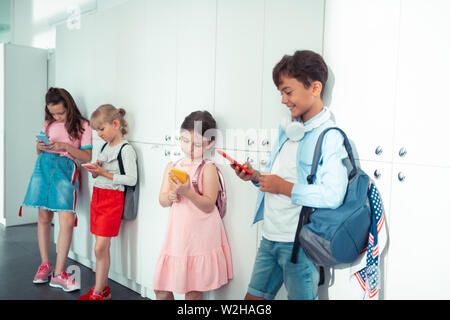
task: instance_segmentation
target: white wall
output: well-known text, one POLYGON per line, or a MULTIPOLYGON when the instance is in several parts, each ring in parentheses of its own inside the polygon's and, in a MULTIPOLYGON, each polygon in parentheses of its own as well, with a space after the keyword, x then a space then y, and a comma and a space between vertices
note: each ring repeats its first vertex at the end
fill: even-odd
MULTIPOLYGON (((153 274, 165 232, 168 210, 159 207, 158 198, 163 170, 167 162, 181 156, 176 137, 182 120, 193 110, 207 109, 215 116, 224 138, 219 144, 241 161, 252 160, 256 167, 261 167, 261 161, 267 160, 271 145, 262 145, 263 138, 272 138, 272 131, 286 113, 271 77, 272 68, 286 53, 290 54, 299 49, 310 49, 322 53, 322 43, 324 2, 301 0, 248 0, 199 0, 183 1, 133 0, 121 5, 83 18, 81 29, 69 30, 64 26, 57 27, 56 54, 56 85, 69 89, 82 112, 87 116, 101 104, 109 102, 126 109, 130 128, 128 138, 137 150, 139 162, 141 195, 139 216, 136 221, 123 223, 119 237, 112 241, 112 259, 110 277, 140 292, 145 296, 154 297, 152 288, 153 274), (236 138, 234 129, 244 133, 236 138), (249 138, 254 141, 249 146, 249 138)), ((229 207, 224 222, 231 248, 235 278, 229 284, 209 294, 207 298, 242 299, 246 293, 259 240, 258 227, 251 225, 256 199, 256 188, 237 179, 231 169, 221 159, 217 160, 226 180, 229 207)), ((71 256, 90 266, 94 267, 93 238, 89 231, 89 201, 93 181, 84 174, 78 209, 79 224, 74 234, 71 256)), ((94 138, 94 158, 102 140, 94 138)), ((283 289, 277 298, 287 297, 283 289)))
POLYGON ((4 44, 0 44, 0 211, 1 209, 0 216, 0 224, 5 225, 4 196, 4 44))

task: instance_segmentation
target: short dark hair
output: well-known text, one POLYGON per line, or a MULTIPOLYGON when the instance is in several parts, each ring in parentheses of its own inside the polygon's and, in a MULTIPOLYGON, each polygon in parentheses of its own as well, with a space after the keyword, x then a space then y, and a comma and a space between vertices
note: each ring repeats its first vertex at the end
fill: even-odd
MULTIPOLYGON (((197 132, 199 133, 203 136, 204 136, 206 131, 210 129, 216 129, 216 122, 212 115, 208 111, 204 110, 206 111, 195 111, 189 114, 184 120, 181 126, 181 129, 192 131, 195 129, 195 122, 200 121, 201 121, 201 132, 197 132)), ((215 140, 213 135, 212 137, 211 135, 211 140, 215 140)))
POLYGON ((285 55, 276 65, 273 70, 273 80, 277 88, 279 87, 281 76, 288 76, 296 79, 303 84, 308 89, 313 81, 320 81, 322 84, 321 98, 323 98, 324 91, 328 76, 328 68, 321 55, 309 50, 303 50, 301 51, 297 51, 292 55, 285 55))

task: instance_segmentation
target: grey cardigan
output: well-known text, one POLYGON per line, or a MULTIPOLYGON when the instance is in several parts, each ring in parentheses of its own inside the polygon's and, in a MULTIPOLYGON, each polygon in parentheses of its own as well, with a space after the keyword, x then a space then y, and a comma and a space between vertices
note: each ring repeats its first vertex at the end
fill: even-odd
POLYGON ((113 180, 100 176, 96 177, 95 180, 94 186, 98 188, 125 191, 124 185, 133 186, 137 183, 137 168, 136 153, 133 147, 129 144, 122 149, 122 158, 125 174, 126 175, 121 175, 117 158, 119 152, 122 145, 129 142, 125 140, 114 146, 110 146, 109 142, 105 147, 104 150, 99 152, 97 159, 103 162, 102 167, 113 174, 113 180))

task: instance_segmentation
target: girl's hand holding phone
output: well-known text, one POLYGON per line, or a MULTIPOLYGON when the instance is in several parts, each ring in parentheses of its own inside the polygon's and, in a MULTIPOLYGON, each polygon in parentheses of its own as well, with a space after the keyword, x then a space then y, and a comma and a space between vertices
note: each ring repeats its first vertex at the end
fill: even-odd
POLYGON ((67 144, 62 142, 56 142, 50 141, 50 143, 46 144, 47 148, 46 150, 59 151, 67 151, 67 144))
POLYGON ((67 144, 62 142, 55 142, 49 141, 48 143, 44 142, 41 140, 37 140, 37 148, 41 151, 46 151, 50 150, 55 151, 67 151, 66 148, 67 144))
POLYGON ((180 200, 179 196, 175 191, 171 190, 168 193, 168 197, 169 201, 173 202, 171 203, 177 202, 181 201, 180 200))
POLYGON ((41 151, 45 151, 48 150, 48 144, 43 142, 42 140, 37 140, 37 149, 41 151))
POLYGON ((102 161, 97 160, 95 163, 85 163, 80 165, 84 167, 84 168, 92 174, 94 178, 98 176, 98 175, 102 175, 102 173, 107 172, 106 170, 102 168, 102 161))
POLYGON ((170 172, 169 173, 169 182, 171 187, 171 191, 172 191, 177 194, 180 195, 186 196, 191 190, 190 182, 190 178, 188 174, 187 179, 187 180, 184 184, 174 175, 170 172))

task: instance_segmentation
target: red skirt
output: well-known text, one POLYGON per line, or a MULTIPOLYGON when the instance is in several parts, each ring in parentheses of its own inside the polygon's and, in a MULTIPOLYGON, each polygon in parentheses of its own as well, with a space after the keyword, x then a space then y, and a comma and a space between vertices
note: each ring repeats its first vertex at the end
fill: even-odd
POLYGON ((94 186, 92 196, 90 210, 90 230, 94 235, 106 237, 116 237, 119 232, 123 210, 124 202, 124 191, 98 188, 94 186))

